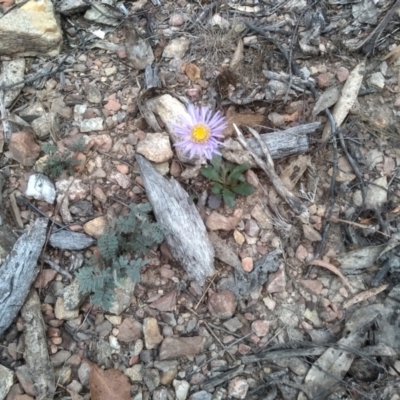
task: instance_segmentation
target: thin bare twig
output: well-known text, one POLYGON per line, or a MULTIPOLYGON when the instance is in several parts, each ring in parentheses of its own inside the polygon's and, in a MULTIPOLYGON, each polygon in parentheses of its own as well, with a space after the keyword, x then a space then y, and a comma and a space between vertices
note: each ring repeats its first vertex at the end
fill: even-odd
POLYGON ((235 123, 233 126, 237 134, 237 138, 239 142, 252 156, 257 164, 267 175, 271 181, 279 195, 285 200, 294 212, 297 215, 306 222, 308 222, 309 214, 307 206, 296 196, 288 189, 284 185, 275 171, 273 160, 266 144, 261 138, 256 130, 249 128, 250 131, 257 139, 266 159, 266 163, 256 154, 246 141, 242 133, 235 123))
POLYGON ((69 272, 63 269, 56 263, 47 258, 45 258, 42 260, 46 263, 53 269, 71 281, 72 281, 73 277, 69 272))

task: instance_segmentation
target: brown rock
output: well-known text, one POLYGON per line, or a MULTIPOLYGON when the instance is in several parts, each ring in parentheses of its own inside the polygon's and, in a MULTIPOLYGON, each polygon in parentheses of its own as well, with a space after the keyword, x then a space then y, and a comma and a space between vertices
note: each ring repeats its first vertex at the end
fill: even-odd
POLYGON ((308 255, 308 251, 307 250, 303 245, 299 245, 296 251, 296 258, 300 261, 304 261, 308 255))
POLYGON ((310 241, 313 242, 322 240, 321 234, 310 225, 306 224, 303 224, 303 229, 304 237, 310 241))
POLYGON ((174 311, 176 304, 176 291, 174 290, 155 301, 150 304, 150 307, 164 312, 167 311, 174 311))
POLYGON ((120 164, 116 166, 116 168, 120 173, 125 175, 129 173, 129 167, 126 165, 124 164, 120 164))
POLYGON ((39 145, 35 141, 33 136, 30 132, 20 131, 12 134, 9 143, 9 150, 11 154, 11 158, 15 160, 24 166, 33 166, 38 158, 41 150, 39 145))
POLYGON ((105 109, 109 111, 113 111, 116 112, 120 110, 121 108, 121 104, 115 100, 111 99, 104 106, 105 109))
POLYGON ((106 195, 102 189, 98 186, 95 186, 93 189, 93 196, 102 203, 105 203, 107 200, 108 199, 106 195))
POLYGON ((276 272, 270 275, 268 279, 267 290, 268 293, 280 293, 285 291, 286 285, 286 276, 284 267, 281 266, 279 270, 276 272))
POLYGON ((43 269, 38 275, 34 283, 35 288, 39 288, 43 289, 44 288, 56 277, 57 273, 57 271, 50 269, 43 269))
POLYGON ((162 163, 170 160, 173 156, 170 140, 168 135, 164 133, 152 133, 147 135, 145 139, 140 141, 137 147, 137 152, 143 156, 150 161, 157 163, 162 163))
POLYGON ((93 142, 93 147, 95 150, 99 150, 107 153, 111 150, 112 146, 112 140, 110 136, 106 134, 101 134, 103 135, 94 135, 90 136, 93 142))
POLYGON ((229 382, 228 387, 229 398, 240 399, 244 399, 246 398, 249 387, 249 385, 246 379, 242 377, 236 377, 229 382))
POLYGON ((123 320, 122 324, 118 327, 119 331, 117 338, 120 341, 128 343, 135 341, 141 338, 143 334, 143 328, 142 324, 138 321, 137 321, 132 318, 128 317, 123 320))
POLYGON ((235 242, 241 246, 245 242, 245 238, 243 234, 239 231, 235 229, 233 235, 235 242))
POLYGON ((182 168, 180 164, 176 160, 172 160, 170 168, 170 172, 171 176, 175 177, 179 177, 180 176, 182 172, 182 168))
POLYGON ((97 217, 90 221, 89 221, 83 225, 84 232, 88 235, 96 238, 100 238, 103 235, 105 227, 107 223, 107 221, 106 217, 97 217))
POLYGON ((234 294, 228 290, 224 290, 218 293, 217 293, 209 289, 208 294, 209 294, 207 307, 211 315, 221 319, 227 319, 232 317, 236 310, 236 302, 234 294))
POLYGON ((247 272, 251 272, 253 270, 254 266, 254 262, 252 258, 250 257, 246 257, 242 259, 242 264, 243 270, 247 272))
POLYGON ((201 336, 194 336, 192 337, 187 337, 175 338, 171 337, 164 339, 160 347, 159 356, 160 360, 166 360, 175 359, 184 356, 194 355, 198 354, 204 350, 205 342, 205 338, 201 336))
POLYGON ((317 83, 320 88, 327 88, 329 85, 331 78, 331 74, 327 73, 323 73, 319 75, 318 75, 317 79, 317 83))
POLYGON ((72 116, 72 109, 66 105, 62 97, 58 97, 53 100, 51 107, 51 111, 58 114, 60 116, 65 119, 70 119, 72 116))
POLYGON ((252 237, 256 237, 259 233, 260 232, 260 228, 257 223, 254 219, 249 219, 245 224, 245 231, 247 234, 248 235, 252 237))
POLYGON ((270 230, 273 228, 272 220, 266 212, 261 204, 256 204, 252 210, 251 212, 251 216, 256 220, 258 225, 261 229, 270 230))
POLYGON ((346 68, 342 66, 341 67, 340 66, 336 72, 336 77, 339 82, 343 82, 346 81, 349 75, 349 70, 346 68))
POLYGON ((148 350, 156 348, 163 340, 163 336, 160 333, 157 321, 155 318, 149 317, 144 319, 143 330, 144 338, 146 347, 148 350))
POLYGON ((229 231, 235 228, 239 222, 240 221, 240 217, 233 216, 229 217, 226 217, 222 215, 216 211, 212 211, 212 212, 207 218, 206 222, 206 226, 211 230, 224 230, 229 231))
POLYGON ((323 288, 323 287, 322 283, 316 280, 302 280, 301 283, 302 286, 309 292, 314 295, 320 295, 323 288))

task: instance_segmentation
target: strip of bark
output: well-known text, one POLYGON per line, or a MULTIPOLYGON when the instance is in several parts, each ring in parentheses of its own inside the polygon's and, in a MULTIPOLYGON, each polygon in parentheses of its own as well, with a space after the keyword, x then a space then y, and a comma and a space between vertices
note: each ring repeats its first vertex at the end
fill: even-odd
POLYGON ((29 290, 39 271, 37 262, 45 242, 48 222, 45 218, 36 220, 31 229, 20 237, 15 244, 12 251, 7 257, 0 271, 0 337, 11 324, 23 305, 28 294, 29 290))

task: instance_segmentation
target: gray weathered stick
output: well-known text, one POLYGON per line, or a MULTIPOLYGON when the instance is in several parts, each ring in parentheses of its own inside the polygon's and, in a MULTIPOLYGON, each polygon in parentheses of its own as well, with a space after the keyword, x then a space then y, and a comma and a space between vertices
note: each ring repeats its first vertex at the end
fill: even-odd
POLYGON ((0 270, 0 338, 4 332, 11 324, 24 303, 30 288, 38 273, 37 261, 39 257, 46 238, 47 225, 48 223, 47 219, 37 219, 31 229, 20 237, 15 244, 13 249, 4 262, 0 270))
POLYGON ((6 143, 8 142, 11 136, 12 132, 12 127, 9 121, 9 113, 5 105, 4 100, 5 102, 5 97, 4 90, 0 90, 0 114, 2 122, 4 135, 4 139, 6 143))
POLYGON ((309 218, 309 214, 307 206, 290 191, 286 188, 279 177, 276 173, 274 168, 274 164, 266 143, 262 140, 258 132, 250 128, 249 129, 256 138, 263 152, 266 159, 266 163, 254 152, 245 139, 243 135, 237 126, 233 124, 237 134, 237 139, 240 143, 252 156, 259 167, 265 172, 278 193, 288 204, 294 212, 306 222, 309 218))
POLYGON ((42 316, 40 299, 34 288, 30 290, 25 303, 21 310, 21 315, 24 322, 24 336, 25 346, 24 357, 28 369, 33 380, 36 399, 41 400, 48 400, 53 399, 55 390, 55 381, 53 365, 50 360, 47 348, 46 328, 42 316))
POLYGON ((173 256, 182 266, 191 277, 196 280, 198 284, 203 285, 206 278, 214 273, 214 250, 203 222, 194 204, 190 202, 188 193, 181 187, 177 181, 172 178, 168 180, 155 170, 151 163, 141 156, 135 155, 140 168, 142 178, 146 189, 146 194, 153 208, 154 213, 158 222, 166 227, 168 231, 166 240, 173 256))

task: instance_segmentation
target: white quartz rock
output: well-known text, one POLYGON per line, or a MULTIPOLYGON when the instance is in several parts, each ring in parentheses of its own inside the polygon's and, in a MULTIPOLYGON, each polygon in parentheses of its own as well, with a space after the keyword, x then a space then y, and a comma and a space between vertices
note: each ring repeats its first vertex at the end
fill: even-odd
POLYGON ((26 196, 30 196, 38 200, 43 200, 48 203, 53 204, 55 200, 56 196, 56 192, 55 188, 53 184, 48 177, 42 174, 34 174, 30 176, 25 194, 26 196))

